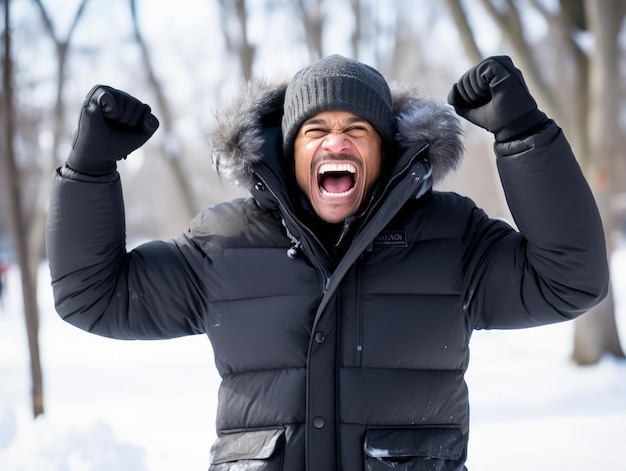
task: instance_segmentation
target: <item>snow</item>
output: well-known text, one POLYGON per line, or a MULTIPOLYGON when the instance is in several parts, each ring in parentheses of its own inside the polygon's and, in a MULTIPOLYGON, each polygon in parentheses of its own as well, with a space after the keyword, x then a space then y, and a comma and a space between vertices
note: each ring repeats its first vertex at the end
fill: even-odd
MULTIPOLYGON (((210 446, 213 440, 218 381, 208 340, 203 336, 164 341, 140 342, 115 341, 87 334, 61 321, 53 310, 47 267, 41 266, 39 298, 41 310, 40 340, 44 374, 45 414, 34 421, 31 414, 29 364, 25 328, 22 316, 17 269, 9 270, 5 300, 0 310, 0 471, 118 471, 207 470, 210 446)), ((596 366, 580 368, 570 362, 572 322, 528 330, 477 332, 472 341, 472 360, 468 376, 472 416, 468 466, 471 471, 503 470, 566 471, 626 471, 626 460, 619 455, 626 441, 626 362, 607 357, 596 366)), ((626 247, 622 247, 612 258, 613 280, 621 339, 626 339, 626 247)))

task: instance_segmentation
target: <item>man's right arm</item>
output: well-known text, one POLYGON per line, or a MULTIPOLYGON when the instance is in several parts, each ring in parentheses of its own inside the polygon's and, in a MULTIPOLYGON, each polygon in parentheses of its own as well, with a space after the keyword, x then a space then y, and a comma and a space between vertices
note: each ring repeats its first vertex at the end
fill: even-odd
POLYGON ((202 324, 196 313, 201 293, 193 292, 200 284, 194 278, 199 269, 192 249, 181 242, 152 242, 127 253, 125 243, 125 213, 120 179, 115 163, 146 142, 158 127, 158 122, 148 107, 126 93, 108 87, 96 86, 89 92, 81 110, 78 127, 67 164, 56 171, 51 195, 46 233, 46 244, 56 308, 62 318, 82 329, 108 337, 145 339, 166 338, 202 332, 202 324), (172 296, 171 289, 178 285, 180 295, 172 296), (193 310, 186 304, 195 303, 193 310))

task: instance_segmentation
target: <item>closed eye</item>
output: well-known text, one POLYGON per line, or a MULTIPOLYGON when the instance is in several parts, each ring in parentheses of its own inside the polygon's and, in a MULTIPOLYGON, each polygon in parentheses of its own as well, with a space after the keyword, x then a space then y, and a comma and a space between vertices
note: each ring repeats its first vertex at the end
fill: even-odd
POLYGON ((368 128, 365 126, 352 126, 348 128, 344 131, 344 132, 351 135, 361 135, 364 133, 368 132, 368 128))
POLYGON ((325 129, 321 128, 308 128, 310 129, 306 129, 304 133, 307 137, 314 138, 319 138, 325 136, 329 131, 325 129))
MULTIPOLYGON (((361 136, 369 132, 369 128, 367 126, 355 125, 337 131, 338 133, 342 133, 347 134, 354 137, 361 136)), ((307 128, 304 132, 307 137, 312 138, 319 138, 323 137, 328 134, 331 130, 323 128, 307 128)))

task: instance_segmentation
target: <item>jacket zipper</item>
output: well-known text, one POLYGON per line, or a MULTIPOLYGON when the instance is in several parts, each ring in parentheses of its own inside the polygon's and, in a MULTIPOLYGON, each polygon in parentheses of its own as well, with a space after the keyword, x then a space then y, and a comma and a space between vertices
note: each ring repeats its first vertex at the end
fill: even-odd
MULTIPOLYGON (((322 252, 326 255, 327 259, 330 259, 330 256, 317 236, 305 225, 299 222, 296 216, 291 213, 269 184, 265 178, 261 176, 258 172, 254 172, 257 177, 271 194, 277 202, 283 214, 294 224, 299 227, 318 245, 322 252)), ((323 262, 314 250, 310 250, 311 255, 322 273, 323 279, 322 285, 325 293, 330 281, 330 275, 323 262)), ((294 245, 287 251, 289 258, 294 258, 297 252, 302 246, 302 242, 290 232, 285 222, 283 222, 287 235, 294 245)))
POLYGON ((364 268, 364 255, 361 253, 357 261, 356 272, 356 296, 357 336, 357 343, 356 347, 357 353, 357 360, 356 364, 358 368, 362 366, 363 346, 363 325, 364 321, 363 316, 363 298, 364 268))

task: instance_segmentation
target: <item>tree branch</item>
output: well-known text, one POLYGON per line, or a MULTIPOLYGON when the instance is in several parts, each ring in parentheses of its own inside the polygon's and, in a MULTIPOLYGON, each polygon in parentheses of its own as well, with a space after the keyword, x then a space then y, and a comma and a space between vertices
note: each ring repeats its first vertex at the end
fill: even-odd
POLYGON ((157 77, 155 68, 150 55, 149 49, 139 27, 136 4, 136 0, 130 0, 130 5, 132 21, 135 39, 141 51, 141 56, 151 88, 157 99, 157 103, 160 111, 160 121, 165 137, 162 141, 162 154, 166 157, 165 161, 169 167, 179 192, 183 199, 184 207, 190 219, 197 211, 194 197, 191 186, 187 184, 184 170, 181 164, 181 147, 178 143, 178 139, 174 131, 173 116, 164 93, 163 88, 157 77), (172 141, 178 144, 172 146, 172 141))
POLYGON ((551 90, 541 75, 539 66, 534 59, 527 41, 524 35, 524 31, 519 12, 513 0, 505 0, 506 8, 499 12, 492 0, 482 0, 483 6, 500 30, 501 34, 509 41, 516 55, 516 61, 523 72, 526 80, 541 108, 558 121, 563 121, 563 115, 559 104, 551 90))
POLYGON ((466 54, 471 63, 478 63, 484 58, 479 48, 472 29, 467 19, 467 15, 464 10, 459 0, 445 0, 445 3, 451 15, 458 32, 466 54))

